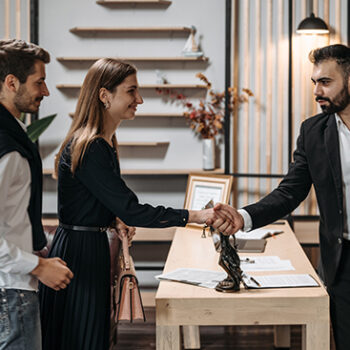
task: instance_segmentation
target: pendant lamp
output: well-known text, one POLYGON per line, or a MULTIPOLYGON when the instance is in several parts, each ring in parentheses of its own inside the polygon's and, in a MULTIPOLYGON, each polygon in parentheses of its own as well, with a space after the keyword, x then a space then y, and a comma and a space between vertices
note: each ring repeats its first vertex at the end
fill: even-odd
POLYGON ((305 18, 299 25, 296 31, 299 34, 328 34, 329 30, 327 24, 320 18, 315 16, 314 13, 311 13, 310 17, 305 18))

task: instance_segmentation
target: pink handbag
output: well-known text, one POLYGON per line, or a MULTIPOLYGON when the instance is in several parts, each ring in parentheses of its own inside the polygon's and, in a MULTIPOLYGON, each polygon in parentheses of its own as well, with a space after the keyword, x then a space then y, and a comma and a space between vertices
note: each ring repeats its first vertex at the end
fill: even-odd
POLYGON ((122 249, 120 250, 118 267, 116 279, 115 278, 114 295, 115 315, 114 319, 116 323, 125 322, 145 322, 145 315, 135 270, 132 258, 129 253, 128 240, 125 235, 122 242, 122 249))

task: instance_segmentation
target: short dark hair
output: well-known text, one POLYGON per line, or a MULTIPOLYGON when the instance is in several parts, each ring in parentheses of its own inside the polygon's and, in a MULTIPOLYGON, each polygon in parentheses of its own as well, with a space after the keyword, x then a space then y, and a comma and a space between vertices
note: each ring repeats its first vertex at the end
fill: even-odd
POLYGON ((14 39, 9 39, 7 40, 0 40, 0 90, 7 75, 12 74, 17 77, 21 84, 26 82, 28 76, 34 73, 35 60, 40 60, 46 63, 50 63, 50 56, 48 52, 37 45, 20 40, 14 39))
POLYGON ((309 60, 316 65, 321 62, 325 60, 335 60, 337 63, 343 70, 347 79, 350 75, 350 48, 347 46, 339 44, 335 44, 320 48, 314 50, 309 53, 309 60))

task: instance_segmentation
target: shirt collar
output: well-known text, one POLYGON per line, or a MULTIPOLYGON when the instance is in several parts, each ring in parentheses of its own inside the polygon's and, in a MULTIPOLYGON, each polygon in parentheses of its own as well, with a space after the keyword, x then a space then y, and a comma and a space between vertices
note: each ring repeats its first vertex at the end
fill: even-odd
POLYGON ((338 130, 339 130, 339 129, 342 125, 345 126, 344 122, 342 120, 338 114, 336 113, 335 112, 335 117, 338 130))
POLYGON ((27 128, 25 124, 18 118, 14 117, 14 118, 19 124, 26 133, 27 129, 27 128))

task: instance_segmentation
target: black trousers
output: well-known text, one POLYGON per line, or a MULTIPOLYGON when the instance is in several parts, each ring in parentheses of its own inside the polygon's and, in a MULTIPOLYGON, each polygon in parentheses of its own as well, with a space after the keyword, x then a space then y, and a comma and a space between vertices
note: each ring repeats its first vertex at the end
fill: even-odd
POLYGON ((330 312, 335 341, 337 350, 350 350, 350 241, 343 241, 343 250, 339 268, 336 276, 335 283, 331 286, 327 288, 330 296, 330 312))

